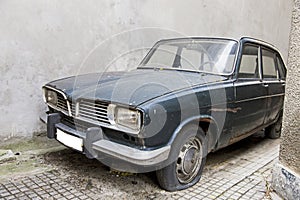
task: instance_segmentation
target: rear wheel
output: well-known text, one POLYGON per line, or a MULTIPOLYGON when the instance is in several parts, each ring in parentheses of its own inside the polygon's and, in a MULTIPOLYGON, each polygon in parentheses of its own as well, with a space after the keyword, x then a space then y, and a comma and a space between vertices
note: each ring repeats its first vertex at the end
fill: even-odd
POLYGON ((273 139, 276 139, 281 137, 282 120, 282 115, 280 115, 277 121, 273 124, 269 126, 265 129, 265 133, 266 137, 273 139))
POLYGON ((187 126, 179 135, 172 146, 172 153, 174 157, 172 163, 166 167, 157 171, 156 173, 158 181, 161 187, 166 190, 170 191, 174 191, 184 189, 189 187, 197 183, 200 179, 203 168, 206 160, 207 148, 207 143, 205 139, 206 138, 204 133, 200 128, 198 131, 198 126, 187 126))

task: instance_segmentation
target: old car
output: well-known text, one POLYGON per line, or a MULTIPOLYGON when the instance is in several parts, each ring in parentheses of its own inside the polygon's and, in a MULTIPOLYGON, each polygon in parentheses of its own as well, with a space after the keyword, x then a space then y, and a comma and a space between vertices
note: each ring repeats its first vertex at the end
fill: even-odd
POLYGON ((283 60, 278 50, 273 46, 260 40, 244 37, 238 40, 225 38, 190 37, 160 40, 150 50, 135 70, 84 74, 53 81, 43 86, 44 100, 48 106, 48 110, 43 118, 47 125, 47 138, 55 139, 63 144, 84 154, 89 158, 95 158, 112 168, 123 171, 138 172, 156 171, 157 180, 162 188, 169 191, 185 189, 197 183, 200 179, 207 154, 227 146, 261 130, 265 129, 265 135, 270 138, 279 138, 281 134, 281 128, 285 87, 286 68, 283 60))

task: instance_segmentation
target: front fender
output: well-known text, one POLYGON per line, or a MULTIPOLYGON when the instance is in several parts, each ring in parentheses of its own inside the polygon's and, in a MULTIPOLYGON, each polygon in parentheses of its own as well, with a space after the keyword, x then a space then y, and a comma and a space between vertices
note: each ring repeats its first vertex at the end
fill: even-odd
POLYGON ((205 130, 203 130, 208 138, 208 151, 211 151, 216 146, 218 138, 220 138, 218 136, 220 132, 218 125, 213 117, 208 115, 201 115, 199 116, 195 116, 187 119, 181 122, 172 135, 172 136, 168 142, 168 145, 171 145, 175 140, 178 135, 182 130, 183 128, 189 124, 197 124, 199 127, 200 128, 204 129, 203 124, 206 124, 207 128, 205 126, 205 130))

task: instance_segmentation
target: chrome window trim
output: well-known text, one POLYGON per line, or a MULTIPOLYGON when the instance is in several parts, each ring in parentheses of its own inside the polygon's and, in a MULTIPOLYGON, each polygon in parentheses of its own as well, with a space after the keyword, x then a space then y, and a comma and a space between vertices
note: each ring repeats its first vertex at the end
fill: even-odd
MULTIPOLYGON (((147 53, 139 64, 137 68, 138 69, 154 69, 150 67, 146 67, 142 66, 147 60, 150 54, 153 54, 153 52, 159 45, 172 41, 176 41, 176 40, 180 41, 195 40, 216 40, 231 41, 236 43, 237 47, 235 54, 235 58, 234 59, 232 68, 231 72, 225 73, 206 72, 198 70, 181 69, 175 68, 176 69, 170 68, 162 68, 165 70, 172 70, 183 71, 199 73, 205 73, 217 75, 226 76, 232 76, 233 73, 234 75, 235 70, 236 62, 237 64, 238 55, 240 48, 240 41, 232 38, 220 37, 189 37, 185 38, 178 38, 164 39, 160 40, 153 45, 147 53)), ((159 67, 156 68, 159 69, 159 67)))

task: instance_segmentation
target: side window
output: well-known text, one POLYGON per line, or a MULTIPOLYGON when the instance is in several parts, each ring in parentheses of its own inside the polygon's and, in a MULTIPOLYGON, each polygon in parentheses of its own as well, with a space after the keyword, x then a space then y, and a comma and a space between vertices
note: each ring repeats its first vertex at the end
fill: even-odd
POLYGON ((272 51, 264 49, 262 49, 262 60, 263 70, 262 68, 263 74, 263 78, 270 78, 274 79, 275 78, 279 78, 279 76, 278 72, 276 68, 275 59, 275 53, 272 51))
POLYGON ((259 71, 258 52, 258 48, 257 46, 251 45, 246 44, 243 48, 241 60, 239 70, 238 78, 259 78, 259 71))
POLYGON ((278 54, 276 57, 278 69, 280 74, 280 78, 283 80, 287 79, 286 78, 286 69, 282 60, 279 56, 278 54))

